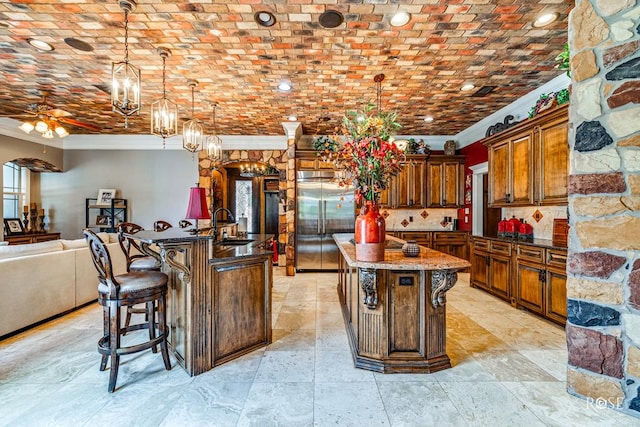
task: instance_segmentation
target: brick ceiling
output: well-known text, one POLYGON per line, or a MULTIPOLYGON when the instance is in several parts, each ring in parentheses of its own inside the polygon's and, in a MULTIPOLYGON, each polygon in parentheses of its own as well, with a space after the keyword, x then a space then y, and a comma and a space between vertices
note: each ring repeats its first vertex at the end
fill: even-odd
MULTIPOLYGON (((129 43, 130 62, 142 69, 142 113, 131 118, 126 130, 123 117, 111 112, 109 90, 111 62, 124 59, 124 15, 116 0, 17 0, 0 3, 0 115, 14 114, 39 101, 42 90, 50 91, 49 104, 72 113, 71 118, 102 127, 101 134, 149 134, 149 106, 162 95, 162 61, 155 49, 168 46, 173 54, 167 61, 167 97, 178 104, 181 120, 191 116, 191 95, 187 80, 198 79, 195 115, 210 125, 212 102, 217 102, 217 129, 219 134, 240 135, 284 135, 281 123, 296 114, 305 134, 333 132, 345 110, 376 98, 375 74, 385 73, 381 96, 384 110, 398 110, 403 135, 454 135, 560 74, 554 60, 567 39, 567 17, 574 0, 325 0, 217 1, 139 0, 136 11, 130 15, 129 43), (342 12, 345 22, 333 30, 321 27, 318 16, 328 9, 342 12), (533 28, 532 23, 542 11, 557 11, 559 20, 544 28, 533 28), (459 89, 464 82, 473 82, 477 87, 497 86, 488 96, 476 97, 459 89), (391 27, 388 20, 399 8, 412 13, 411 21, 403 27, 391 27), (259 26, 254 20, 255 11, 271 11, 278 21, 270 28, 259 26), (55 46, 52 52, 39 52, 25 41, 34 37, 55 46), (64 38, 76 38, 95 48, 89 53, 66 45, 64 38), (291 93, 278 92, 277 85, 283 79, 293 84, 291 93), (423 120, 428 115, 435 117, 431 124, 423 120)), ((83 128, 69 127, 71 133, 92 133, 83 128)))

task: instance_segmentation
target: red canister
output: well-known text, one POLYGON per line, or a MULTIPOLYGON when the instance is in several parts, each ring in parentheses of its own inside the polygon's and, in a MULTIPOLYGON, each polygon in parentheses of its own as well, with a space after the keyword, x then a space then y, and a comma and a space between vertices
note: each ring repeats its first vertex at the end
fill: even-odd
POLYGON ((523 222, 519 228, 519 234, 518 236, 519 240, 528 241, 532 241, 533 239, 533 230, 532 226, 524 221, 523 222))
POLYGON ((501 238, 504 237, 505 237, 505 230, 507 221, 506 218, 503 218, 502 220, 498 222, 498 231, 497 236, 501 238))
POLYGON ((520 220, 514 216, 509 220, 508 220, 505 226, 505 237, 510 238, 517 238, 519 230, 519 228, 521 224, 520 220))

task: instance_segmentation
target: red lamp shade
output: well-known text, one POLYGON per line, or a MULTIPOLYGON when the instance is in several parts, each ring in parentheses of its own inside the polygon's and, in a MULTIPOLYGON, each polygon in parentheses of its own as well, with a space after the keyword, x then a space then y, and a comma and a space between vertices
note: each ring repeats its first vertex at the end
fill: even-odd
POLYGON ((205 191, 205 187, 191 187, 190 191, 190 195, 188 209, 185 218, 190 219, 210 219, 210 214, 207 207, 205 191))

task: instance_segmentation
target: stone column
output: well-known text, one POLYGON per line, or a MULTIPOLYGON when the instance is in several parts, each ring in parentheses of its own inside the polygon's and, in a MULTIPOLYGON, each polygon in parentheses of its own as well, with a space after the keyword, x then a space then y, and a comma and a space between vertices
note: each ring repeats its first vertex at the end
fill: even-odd
POLYGON ((594 405, 607 405, 635 416, 640 416, 640 9, 635 0, 578 0, 570 16, 569 35, 572 80, 570 114, 570 149, 569 208, 571 230, 569 238, 568 279, 568 320, 567 324, 568 364, 567 386, 569 393, 585 398, 594 405))

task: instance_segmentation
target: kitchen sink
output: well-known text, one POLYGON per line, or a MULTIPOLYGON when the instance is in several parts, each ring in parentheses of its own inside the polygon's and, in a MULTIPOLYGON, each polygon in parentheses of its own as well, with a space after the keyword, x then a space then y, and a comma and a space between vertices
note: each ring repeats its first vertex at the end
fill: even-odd
POLYGON ((240 246, 248 244, 254 241, 254 239, 236 239, 232 238, 230 239, 224 239, 220 241, 216 242, 216 245, 227 246, 240 246))

